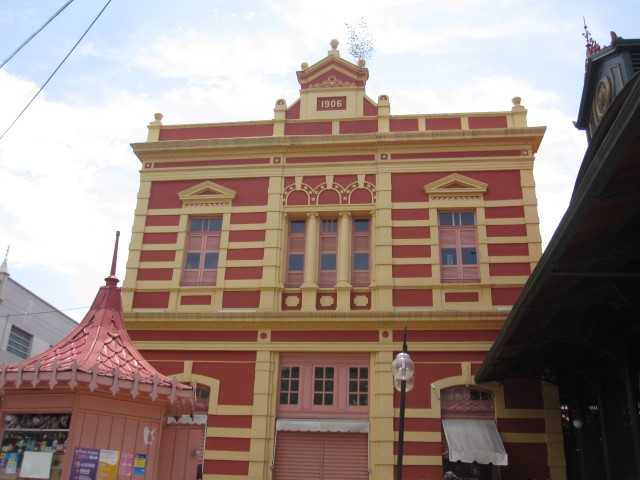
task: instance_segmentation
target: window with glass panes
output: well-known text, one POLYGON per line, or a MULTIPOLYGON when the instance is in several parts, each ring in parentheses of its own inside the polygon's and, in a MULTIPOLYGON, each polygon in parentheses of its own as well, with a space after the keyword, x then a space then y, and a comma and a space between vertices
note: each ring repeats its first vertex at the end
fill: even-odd
POLYGON ((280 379, 280 404, 285 405, 297 405, 300 391, 300 367, 294 366, 284 366, 281 368, 280 379))
POLYGON ((337 218, 326 218, 321 220, 321 226, 319 248, 319 272, 318 285, 321 287, 331 287, 335 286, 337 277, 337 257, 338 235, 338 222, 337 218))
POLYGON ((333 405, 334 398, 335 378, 335 368, 326 366, 314 367, 313 404, 317 406, 321 405, 325 406, 329 405, 333 405))
POLYGON ((17 327, 12 326, 10 332, 7 347, 7 351, 16 355, 24 359, 29 358, 33 339, 33 335, 32 335, 17 327))
POLYGON ((352 235, 352 263, 351 282, 354 287, 362 287, 370 285, 370 222, 369 218, 356 218, 353 220, 352 235))
POLYGON ((313 356, 298 354, 282 354, 281 361, 279 383, 279 394, 278 415, 282 417, 307 417, 311 415, 319 418, 336 417, 354 417, 367 416, 369 405, 369 369, 366 356, 340 355, 335 356, 321 355, 318 359, 313 356))
POLYGON ((285 285, 287 287, 298 287, 302 285, 304 277, 304 262, 306 235, 306 220, 291 220, 289 223, 287 263, 287 271, 285 285))
POLYGON ((222 218, 191 218, 189 222, 189 227, 185 252, 183 273, 182 280, 183 285, 216 285, 222 225, 222 218))
POLYGON ((368 368, 364 367, 349 367, 348 401, 350 406, 368 406, 369 387, 368 368))
POLYGON ((441 273, 441 280, 446 283, 465 282, 476 282, 480 281, 475 212, 469 211, 452 211, 450 212, 439 212, 438 216, 439 224, 439 238, 441 273))

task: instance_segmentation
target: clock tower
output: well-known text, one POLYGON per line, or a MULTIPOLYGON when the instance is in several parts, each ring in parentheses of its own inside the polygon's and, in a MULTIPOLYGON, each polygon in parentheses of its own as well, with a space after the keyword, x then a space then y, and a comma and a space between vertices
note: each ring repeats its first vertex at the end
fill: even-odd
POLYGON ((581 130, 586 130, 589 143, 612 103, 632 77, 640 71, 640 39, 625 40, 611 31, 611 45, 602 48, 591 36, 585 24, 585 32, 583 36, 587 39, 586 49, 585 80, 576 127, 581 130))

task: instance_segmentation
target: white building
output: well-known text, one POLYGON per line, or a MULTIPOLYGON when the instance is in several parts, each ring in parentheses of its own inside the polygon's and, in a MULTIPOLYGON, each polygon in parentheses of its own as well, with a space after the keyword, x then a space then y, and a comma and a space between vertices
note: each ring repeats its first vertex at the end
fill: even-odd
POLYGON ((0 363, 13 363, 43 352, 66 336, 77 324, 73 319, 61 312, 26 288, 10 278, 7 266, 6 256, 0 267, 0 363))

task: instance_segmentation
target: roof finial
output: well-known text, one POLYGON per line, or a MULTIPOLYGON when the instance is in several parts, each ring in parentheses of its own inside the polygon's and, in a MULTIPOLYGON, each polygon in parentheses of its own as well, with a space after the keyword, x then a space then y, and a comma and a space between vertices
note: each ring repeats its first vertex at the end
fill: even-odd
POLYGON ((587 60, 592 56, 600 51, 601 49, 600 45, 592 38, 587 26, 585 18, 583 17, 584 28, 585 32, 581 35, 586 39, 586 54, 587 60))
POLYGON ((113 256, 110 274, 105 280, 107 285, 111 285, 116 286, 119 281, 115 275, 116 273, 117 255, 118 247, 120 232, 116 230, 116 237, 113 256))
POLYGON ((7 248, 4 259, 7 260, 8 258, 8 256, 10 248, 10 243, 7 247, 7 248))
POLYGON ((332 39, 330 42, 331 50, 328 51, 328 56, 333 56, 340 57, 340 53, 338 49, 337 48, 340 42, 336 39, 332 39))

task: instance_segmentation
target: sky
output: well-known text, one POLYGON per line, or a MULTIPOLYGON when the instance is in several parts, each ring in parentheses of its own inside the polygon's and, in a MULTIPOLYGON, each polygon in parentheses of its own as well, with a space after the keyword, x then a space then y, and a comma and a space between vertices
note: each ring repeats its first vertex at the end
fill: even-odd
MULTIPOLYGON (((593 38, 603 47, 610 44, 610 30, 625 38, 638 38, 639 0, 592 1, 588 0, 448 0, 325 1, 289 0, 75 0, 0 69, 0 136, 0 184, 0 261, 9 245, 8 262, 10 277, 76 320, 81 320, 110 270, 116 231, 121 231, 117 275, 123 281, 139 182, 140 165, 129 144, 146 141, 147 127, 157 111, 164 114, 163 124, 207 123, 273 119, 274 102, 283 97, 290 106, 299 96, 296 73, 303 61, 313 64, 326 56, 331 38, 338 39, 341 56, 350 61, 347 27, 365 23, 376 48, 367 63, 370 75, 366 91, 372 100, 383 94, 389 95, 392 115, 441 113, 509 111, 512 97, 521 96, 529 126, 548 127, 534 164, 542 240, 545 248, 568 205, 576 176, 587 146, 585 133, 574 128, 583 87, 585 55, 584 20, 593 38), (11 125, 46 82, 46 86, 10 129, 11 125), (103 12, 72 52, 73 48, 106 4, 103 12)), ((0 63, 7 58, 38 29, 68 0, 0 0, 0 63)))

